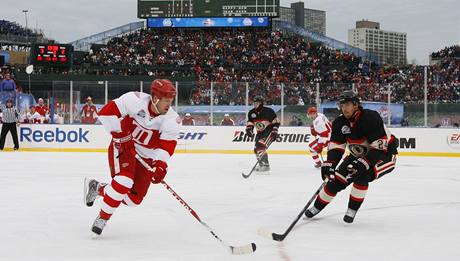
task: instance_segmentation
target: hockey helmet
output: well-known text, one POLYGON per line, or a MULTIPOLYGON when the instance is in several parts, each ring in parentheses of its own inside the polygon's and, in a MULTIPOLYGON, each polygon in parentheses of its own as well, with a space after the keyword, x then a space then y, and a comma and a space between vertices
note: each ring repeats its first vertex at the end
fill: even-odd
POLYGON ((253 102, 257 102, 264 103, 264 98, 260 95, 256 95, 255 97, 254 95, 253 102))
POLYGON ((355 104, 359 104, 360 101, 358 96, 357 93, 352 90, 346 90, 341 93, 339 97, 339 103, 342 104, 350 101, 354 103, 355 104))
POLYGON ((150 87, 152 96, 153 95, 160 99, 163 98, 175 98, 176 94, 176 89, 172 82, 166 79, 157 79, 152 82, 150 87))
POLYGON ((307 113, 308 115, 317 113, 317 111, 316 107, 312 107, 314 106, 310 107, 309 107, 307 111, 307 113))

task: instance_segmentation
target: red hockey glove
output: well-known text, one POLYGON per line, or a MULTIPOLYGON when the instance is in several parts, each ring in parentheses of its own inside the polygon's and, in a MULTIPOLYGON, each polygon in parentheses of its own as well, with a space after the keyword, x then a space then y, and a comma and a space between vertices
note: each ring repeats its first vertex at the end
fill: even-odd
POLYGON ((325 180, 327 178, 332 181, 335 177, 335 172, 336 162, 334 161, 330 161, 326 160, 328 161, 324 161, 321 166, 321 175, 323 180, 325 180))
POLYGON ((254 135, 253 131, 254 127, 254 125, 248 125, 247 127, 246 125, 246 130, 245 134, 249 137, 253 137, 254 135))
POLYGON ((134 170, 136 163, 135 157, 136 153, 134 146, 134 142, 132 138, 131 134, 123 132, 118 133, 112 132, 112 137, 113 143, 115 147, 118 151, 118 159, 120 164, 120 168, 125 170, 132 171, 134 170))
POLYGON ((317 136, 318 134, 315 130, 313 126, 310 126, 310 131, 312 136, 317 136))
POLYGON ((153 173, 152 178, 152 183, 157 184, 161 182, 163 180, 167 173, 167 167, 168 167, 166 162, 159 160, 155 160, 152 164, 153 173))
POLYGON ((314 149, 318 154, 321 154, 322 151, 325 146, 325 144, 321 143, 317 143, 317 144, 314 149))

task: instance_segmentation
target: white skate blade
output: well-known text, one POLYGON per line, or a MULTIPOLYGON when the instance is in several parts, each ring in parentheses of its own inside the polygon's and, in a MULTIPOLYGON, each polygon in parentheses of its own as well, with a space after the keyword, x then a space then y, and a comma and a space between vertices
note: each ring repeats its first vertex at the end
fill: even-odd
POLYGON ((84 183, 83 199, 83 203, 86 207, 87 206, 86 203, 86 196, 88 192, 89 188, 89 183, 90 179, 86 177, 85 176, 84 183))

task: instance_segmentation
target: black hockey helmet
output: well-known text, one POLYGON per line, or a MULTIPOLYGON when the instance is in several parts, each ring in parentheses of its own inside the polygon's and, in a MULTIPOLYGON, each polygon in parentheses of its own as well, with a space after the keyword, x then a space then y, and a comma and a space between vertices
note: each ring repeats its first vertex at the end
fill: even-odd
POLYGON ((355 104, 359 104, 360 102, 359 98, 356 92, 352 90, 346 90, 341 93, 339 97, 339 103, 342 104, 350 101, 354 103, 355 104))
POLYGON ((263 104, 264 103, 264 99, 261 95, 257 95, 253 97, 253 102, 259 102, 263 104))

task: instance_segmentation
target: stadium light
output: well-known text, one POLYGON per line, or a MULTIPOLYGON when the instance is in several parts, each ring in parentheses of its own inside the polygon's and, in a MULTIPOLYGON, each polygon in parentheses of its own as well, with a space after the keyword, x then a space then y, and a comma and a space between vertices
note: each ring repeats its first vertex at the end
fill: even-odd
POLYGON ((25 22, 26 36, 27 42, 28 40, 28 35, 29 37, 28 30, 28 18, 27 16, 28 10, 22 10, 23 14, 24 12, 25 18, 25 22))

